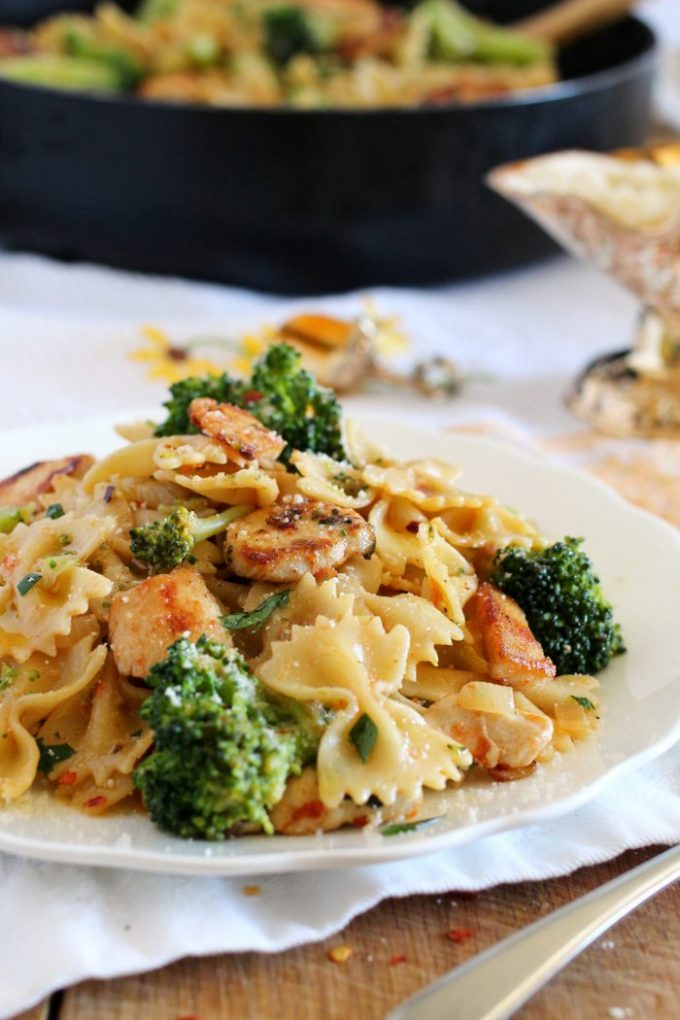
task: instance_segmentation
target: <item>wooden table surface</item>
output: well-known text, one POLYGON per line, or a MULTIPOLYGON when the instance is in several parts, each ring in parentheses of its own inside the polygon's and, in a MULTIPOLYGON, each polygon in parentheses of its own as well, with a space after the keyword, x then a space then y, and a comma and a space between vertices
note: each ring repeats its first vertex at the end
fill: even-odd
MULTIPOLYGON (((609 863, 581 870, 561 879, 499 886, 477 894, 448 893, 440 896, 416 896, 382 903, 330 939, 272 956, 251 953, 184 960, 150 974, 102 982, 89 981, 53 996, 52 1000, 23 1015, 21 1020, 346 1020, 381 1020, 390 1008, 436 977, 504 937, 658 853, 662 847, 627 852, 609 863), (353 950, 344 965, 330 961, 328 952, 342 945, 353 950)), ((680 1017, 680 883, 656 896, 604 935, 518 1013, 522 1020, 676 1020, 680 1017)))

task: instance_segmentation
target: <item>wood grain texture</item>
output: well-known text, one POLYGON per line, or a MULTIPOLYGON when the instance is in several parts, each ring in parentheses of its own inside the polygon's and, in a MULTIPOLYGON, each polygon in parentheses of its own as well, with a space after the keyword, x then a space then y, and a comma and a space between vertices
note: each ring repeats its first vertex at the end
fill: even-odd
POLYGON ((21 1014, 14 1019, 16 1020, 48 1020, 49 1008, 50 1005, 49 1000, 45 1000, 45 1001, 32 1009, 21 1014))
MULTIPOLYGON (((151 974, 114 981, 85 983, 65 993, 57 1020, 247 1020, 381 1020, 389 1009, 431 980, 500 939, 652 856, 660 847, 626 853, 614 861, 547 882, 500 886, 475 895, 455 894, 386 901, 328 940, 273 956, 247 954, 185 960, 151 974), (329 961, 328 950, 341 944, 351 947, 353 953, 343 966, 329 961), (446 932, 469 928, 472 934, 457 943, 448 938, 446 932)), ((661 893, 610 931, 520 1011, 521 1020, 602 1020, 619 1017, 634 1020, 676 1020, 680 1015, 680 884, 661 893)))

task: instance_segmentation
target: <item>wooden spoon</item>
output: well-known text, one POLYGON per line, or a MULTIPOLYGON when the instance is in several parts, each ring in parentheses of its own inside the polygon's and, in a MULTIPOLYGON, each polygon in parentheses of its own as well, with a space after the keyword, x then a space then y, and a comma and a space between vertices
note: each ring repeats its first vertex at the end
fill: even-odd
POLYGON ((632 8, 634 0, 561 0, 548 8, 513 24, 512 28, 528 36, 560 46, 573 41, 623 17, 632 8))

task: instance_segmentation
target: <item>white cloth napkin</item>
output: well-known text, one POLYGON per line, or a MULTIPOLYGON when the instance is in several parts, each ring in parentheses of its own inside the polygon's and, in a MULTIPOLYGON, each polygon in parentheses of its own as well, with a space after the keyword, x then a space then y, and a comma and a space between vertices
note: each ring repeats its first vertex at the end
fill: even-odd
MULTIPOLYGON (((0 954, 0 1017, 10 1016, 56 989, 89 977, 108 977, 149 969, 186 955, 251 950, 272 952, 329 935, 385 897, 481 888, 504 882, 547 878, 614 856, 625 848, 680 840, 680 751, 676 750, 609 788, 599 799, 557 821, 488 838, 462 848, 411 861, 340 871, 248 879, 263 888, 260 897, 245 896, 242 879, 187 879, 40 863, 0 855, 0 915, 11 934, 0 954)), ((282 318, 294 308, 325 308, 339 313, 358 311, 363 295, 292 302, 212 286, 146 278, 85 266, 63 267, 36 257, 0 255, 0 347, 7 367, 0 376, 0 427, 39 424, 121 409, 152 404, 163 397, 165 385, 146 380, 146 366, 128 357, 140 345, 139 324, 149 322, 165 326, 176 341, 199 333, 230 335, 282 318)), ((402 362, 444 352, 475 377, 459 398, 439 404, 392 392, 352 398, 347 403, 393 415, 401 424, 420 422, 437 427, 484 421, 508 426, 529 437, 574 430, 574 422, 560 404, 566 385, 591 356, 627 345, 637 310, 635 301, 605 278, 563 257, 539 267, 484 281, 423 292, 378 289, 370 293, 382 314, 397 315, 413 346, 402 362)))

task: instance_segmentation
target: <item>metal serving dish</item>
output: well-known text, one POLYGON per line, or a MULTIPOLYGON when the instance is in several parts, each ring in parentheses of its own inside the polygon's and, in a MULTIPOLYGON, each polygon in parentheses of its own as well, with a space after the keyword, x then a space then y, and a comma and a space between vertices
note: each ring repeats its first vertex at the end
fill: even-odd
POLYGON ((66 93, 0 82, 0 241, 7 247, 41 252, 67 259, 85 259, 138 270, 185 275, 278 292, 313 293, 379 284, 420 285, 480 274, 529 262, 555 249, 542 231, 483 184, 484 175, 495 165, 563 148, 609 149, 640 144, 647 124, 655 61, 655 40, 650 28, 630 16, 564 50, 561 59, 561 83, 492 102, 404 110, 326 111, 203 108, 66 93))

